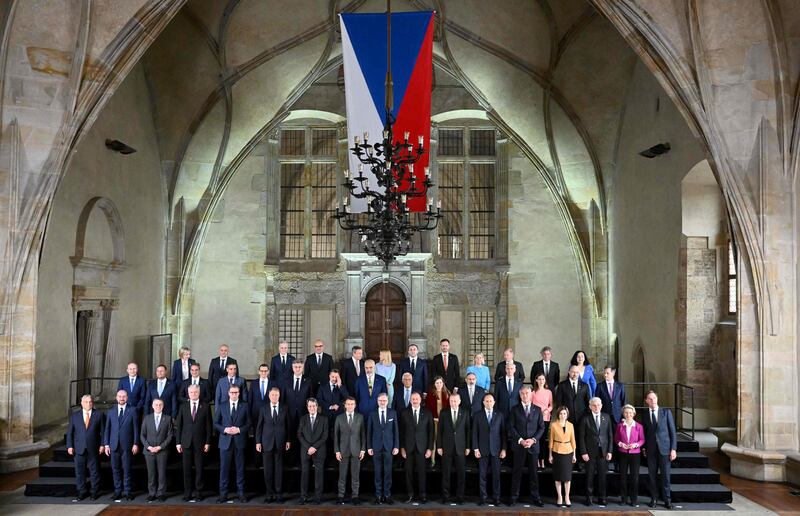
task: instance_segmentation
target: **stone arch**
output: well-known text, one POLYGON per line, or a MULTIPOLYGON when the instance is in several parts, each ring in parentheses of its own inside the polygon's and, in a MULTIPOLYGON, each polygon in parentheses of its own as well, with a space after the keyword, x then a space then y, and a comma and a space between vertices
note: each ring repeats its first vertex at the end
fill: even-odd
POLYGON ((121 218, 117 209, 112 201, 104 197, 93 197, 84 207, 79 218, 76 232, 75 247, 75 252, 72 258, 74 263, 85 259, 86 241, 86 232, 88 225, 89 219, 95 209, 100 210, 104 216, 109 228, 112 237, 113 251, 113 259, 110 265, 125 265, 125 246, 124 231, 121 218))
POLYGON ((360 303, 366 303, 366 299, 368 294, 378 283, 385 282, 391 283, 402 291, 407 301, 410 302, 411 298, 411 291, 408 285, 399 278, 392 276, 382 277, 384 276, 378 276, 371 279, 364 284, 361 290, 360 297, 360 303))

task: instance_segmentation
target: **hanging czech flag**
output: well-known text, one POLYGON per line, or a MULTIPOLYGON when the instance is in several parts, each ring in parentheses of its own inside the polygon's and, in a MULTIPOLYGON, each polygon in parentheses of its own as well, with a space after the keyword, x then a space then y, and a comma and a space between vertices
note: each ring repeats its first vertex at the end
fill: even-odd
MULTIPOLYGON (((370 142, 381 142, 386 119, 385 82, 387 62, 387 13, 340 14, 344 67, 346 108, 349 146, 353 146, 354 138, 368 134, 370 142)), ((392 115, 395 121, 393 131, 394 141, 401 141, 407 130, 416 146, 418 137, 422 136, 426 149, 430 140, 430 111, 432 80, 432 52, 434 21, 434 11, 391 13, 391 58, 393 85, 393 98, 392 115)), ((420 184, 424 179, 424 171, 430 161, 427 151, 415 165, 414 175, 420 184)), ((426 197, 408 198, 408 211, 426 211, 426 197)), ((366 199, 351 198, 352 212, 366 212, 366 199)), ((351 154, 349 158, 350 173, 356 175, 359 159, 351 154)), ((369 177, 369 188, 378 190, 377 179, 366 169, 362 172, 369 177)))

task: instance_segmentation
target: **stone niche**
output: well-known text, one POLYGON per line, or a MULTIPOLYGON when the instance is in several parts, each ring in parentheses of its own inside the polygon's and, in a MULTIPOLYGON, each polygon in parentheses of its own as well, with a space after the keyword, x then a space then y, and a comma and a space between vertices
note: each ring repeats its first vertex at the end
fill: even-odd
POLYGON ((390 282, 402 290, 406 298, 407 343, 417 345, 423 356, 427 348, 427 338, 425 334, 426 274, 427 261, 432 257, 429 253, 410 253, 405 256, 399 257, 387 267, 379 260, 364 253, 341 253, 345 263, 347 276, 345 296, 346 316, 344 345, 346 355, 354 345, 364 346, 366 295, 372 288, 382 282, 390 282))

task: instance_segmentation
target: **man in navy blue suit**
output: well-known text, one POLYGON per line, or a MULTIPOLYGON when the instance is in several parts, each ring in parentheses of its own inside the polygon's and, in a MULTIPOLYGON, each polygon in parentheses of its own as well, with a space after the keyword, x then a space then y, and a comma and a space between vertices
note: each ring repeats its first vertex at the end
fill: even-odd
POLYGON ((519 392, 523 382, 518 381, 515 375, 516 365, 507 363, 505 376, 497 380, 495 386, 496 406, 496 410, 501 413, 507 418, 510 415, 511 409, 519 403, 519 392))
POLYGON ((374 461, 374 475, 376 494, 373 504, 394 504, 391 497, 392 477, 392 467, 393 457, 399 453, 399 429, 397 416, 394 410, 388 408, 388 394, 384 393, 378 396, 378 409, 367 417, 367 451, 374 461))
POLYGON ((295 357, 288 352, 289 346, 286 341, 279 342, 279 353, 272 358, 270 367, 272 379, 280 385, 284 384, 293 374, 293 364, 295 361, 295 357))
POLYGON ((217 385, 220 379, 224 378, 227 373, 227 365, 232 364, 237 365, 237 361, 232 357, 228 356, 229 352, 229 348, 226 344, 222 344, 219 348, 219 356, 212 359, 210 362, 208 370, 208 378, 212 391, 216 392, 217 385))
POLYGON ((474 414, 472 428, 472 446, 475 456, 479 462, 479 505, 484 505, 488 499, 487 486, 487 478, 490 467, 492 476, 494 502, 495 506, 500 504, 500 460, 506 457, 506 427, 504 415, 495 410, 495 400, 493 394, 487 392, 483 398, 483 409, 474 414))
POLYGON ((622 418, 622 408, 626 403, 626 397, 624 384, 615 381, 615 375, 616 369, 608 364, 604 369, 604 376, 605 380, 597 385, 596 394, 602 402, 602 411, 608 414, 612 418, 614 429, 622 418))
POLYGON ((217 386, 215 394, 215 404, 218 406, 225 404, 228 400, 228 394, 230 386, 234 385, 239 387, 239 399, 244 402, 248 402, 248 394, 246 388, 246 384, 245 379, 237 375, 238 369, 238 364, 229 363, 227 366, 227 376, 222 377, 217 383, 217 386))
POLYGON ((265 362, 259 365, 259 378, 251 380, 248 399, 248 405, 250 409, 250 420, 255 424, 258 420, 261 408, 269 403, 269 392, 273 387, 280 388, 280 385, 270 377, 270 368, 265 362))
POLYGON ((117 390, 125 390, 127 394, 127 403, 131 406, 137 409, 138 415, 141 416, 146 400, 146 390, 145 379, 138 376, 138 365, 132 362, 128 364, 127 369, 128 375, 121 378, 118 383, 117 390))
POLYGON ((408 356, 401 361, 400 366, 400 378, 406 373, 412 374, 412 385, 414 390, 422 394, 426 393, 429 383, 427 361, 418 357, 418 348, 416 344, 410 344, 408 347, 408 356))
POLYGON ((91 395, 86 394, 81 399, 81 410, 73 413, 69 419, 66 441, 67 450, 68 454, 74 457, 76 484, 78 493, 77 500, 84 500, 88 496, 86 488, 86 471, 88 466, 90 485, 91 500, 97 500, 100 483, 99 454, 105 450, 102 445, 104 421, 103 416, 99 411, 93 409, 93 401, 91 395))
POLYGON ((513 453, 513 469, 511 487, 511 505, 516 504, 520 491, 523 469, 528 470, 532 503, 539 507, 543 506, 540 495, 537 470, 540 445, 545 429, 542 412, 539 408, 531 402, 531 387, 526 385, 519 389, 520 403, 511 410, 508 425, 509 442, 513 453))
POLYGON ((123 496, 129 500, 133 500, 132 491, 132 456, 139 452, 139 419, 137 410, 132 406, 128 404, 128 393, 123 388, 117 392, 116 398, 117 404, 108 409, 106 414, 103 443, 104 447, 104 453, 111 458, 114 487, 113 500, 121 500, 123 496))
POLYGON ((481 387, 477 385, 477 378, 475 374, 471 372, 466 375, 466 383, 463 391, 458 391, 461 395, 461 408, 465 408, 472 417, 477 412, 481 410, 483 406, 483 395, 485 394, 485 390, 481 387))
POLYGON ((228 496, 228 484, 232 462, 235 466, 236 472, 237 495, 240 502, 244 504, 247 500, 245 496, 245 449, 247 441, 247 433, 250 427, 249 411, 247 403, 239 400, 240 392, 240 387, 236 385, 230 385, 228 391, 228 400, 216 406, 214 421, 214 426, 219 435, 218 447, 220 451, 220 474, 218 503, 226 503, 228 496))
POLYGON ((677 456, 677 434, 672 412, 668 409, 658 407, 658 397, 654 391, 649 391, 646 397, 648 408, 641 417, 645 434, 645 443, 644 452, 646 457, 649 476, 649 484, 651 496, 650 507, 656 507, 658 495, 658 472, 661 471, 662 480, 661 485, 665 507, 671 509, 671 500, 670 481, 671 463, 677 456))
POLYGON ((413 385, 413 378, 410 372, 402 373, 400 388, 395 390, 394 397, 392 404, 394 409, 398 415, 407 409, 411 404, 410 400, 412 392, 417 392, 413 385))
POLYGON ((388 392, 385 378, 375 373, 375 363, 373 359, 369 359, 364 362, 364 370, 365 374, 357 379, 355 389, 355 397, 357 401, 358 412, 366 417, 377 409, 377 400, 379 394, 388 392))
POLYGON ((276 387, 272 387, 269 393, 269 402, 263 406, 259 414, 255 433, 256 451, 262 454, 262 460, 267 496, 264 503, 278 502, 283 503, 283 491, 282 486, 284 453, 290 449, 291 443, 288 433, 288 426, 287 409, 285 404, 280 403, 280 390, 276 387))
POLYGON ((191 365, 198 363, 193 359, 191 357, 191 349, 183 345, 178 351, 179 358, 174 361, 171 373, 170 378, 175 386, 178 387, 182 385, 184 380, 188 380, 191 375, 191 365))
POLYGON ((156 368, 156 378, 150 381, 147 387, 145 405, 145 414, 148 415, 153 412, 152 401, 157 398, 162 400, 164 404, 163 408, 163 412, 173 418, 177 415, 178 404, 177 399, 177 387, 172 381, 167 378, 167 370, 166 366, 162 364, 156 368))

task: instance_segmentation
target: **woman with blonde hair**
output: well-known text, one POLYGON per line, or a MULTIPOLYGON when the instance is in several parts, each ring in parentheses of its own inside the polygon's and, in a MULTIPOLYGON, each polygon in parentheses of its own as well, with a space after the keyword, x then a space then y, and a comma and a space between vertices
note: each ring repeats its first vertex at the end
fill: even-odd
POLYGON ((394 390, 394 385, 396 374, 396 366, 392 360, 392 355, 390 350, 381 350, 379 354, 379 360, 376 366, 376 373, 385 378, 387 385, 387 393, 390 407, 392 406, 394 390))
POLYGON ((476 353, 473 358, 473 365, 468 366, 465 374, 474 373, 476 377, 476 385, 482 388, 487 392, 489 391, 491 381, 489 368, 484 364, 485 360, 483 353, 476 353))
POLYGON ((620 504, 625 504, 627 499, 630 506, 638 508, 638 487, 641 450, 645 443, 645 435, 643 426, 634 420, 636 410, 631 404, 625 404, 622 410, 623 419, 617 425, 614 441, 617 447, 619 459, 620 485, 620 504))
POLYGON ((571 507, 570 496, 571 479, 573 466, 576 462, 576 440, 574 426, 568 421, 569 413, 568 407, 560 406, 555 411, 556 419, 551 423, 549 431, 549 461, 552 465, 552 471, 557 493, 557 499, 556 506, 561 507, 571 507), (563 501, 562 500, 562 483, 564 488, 563 501))

